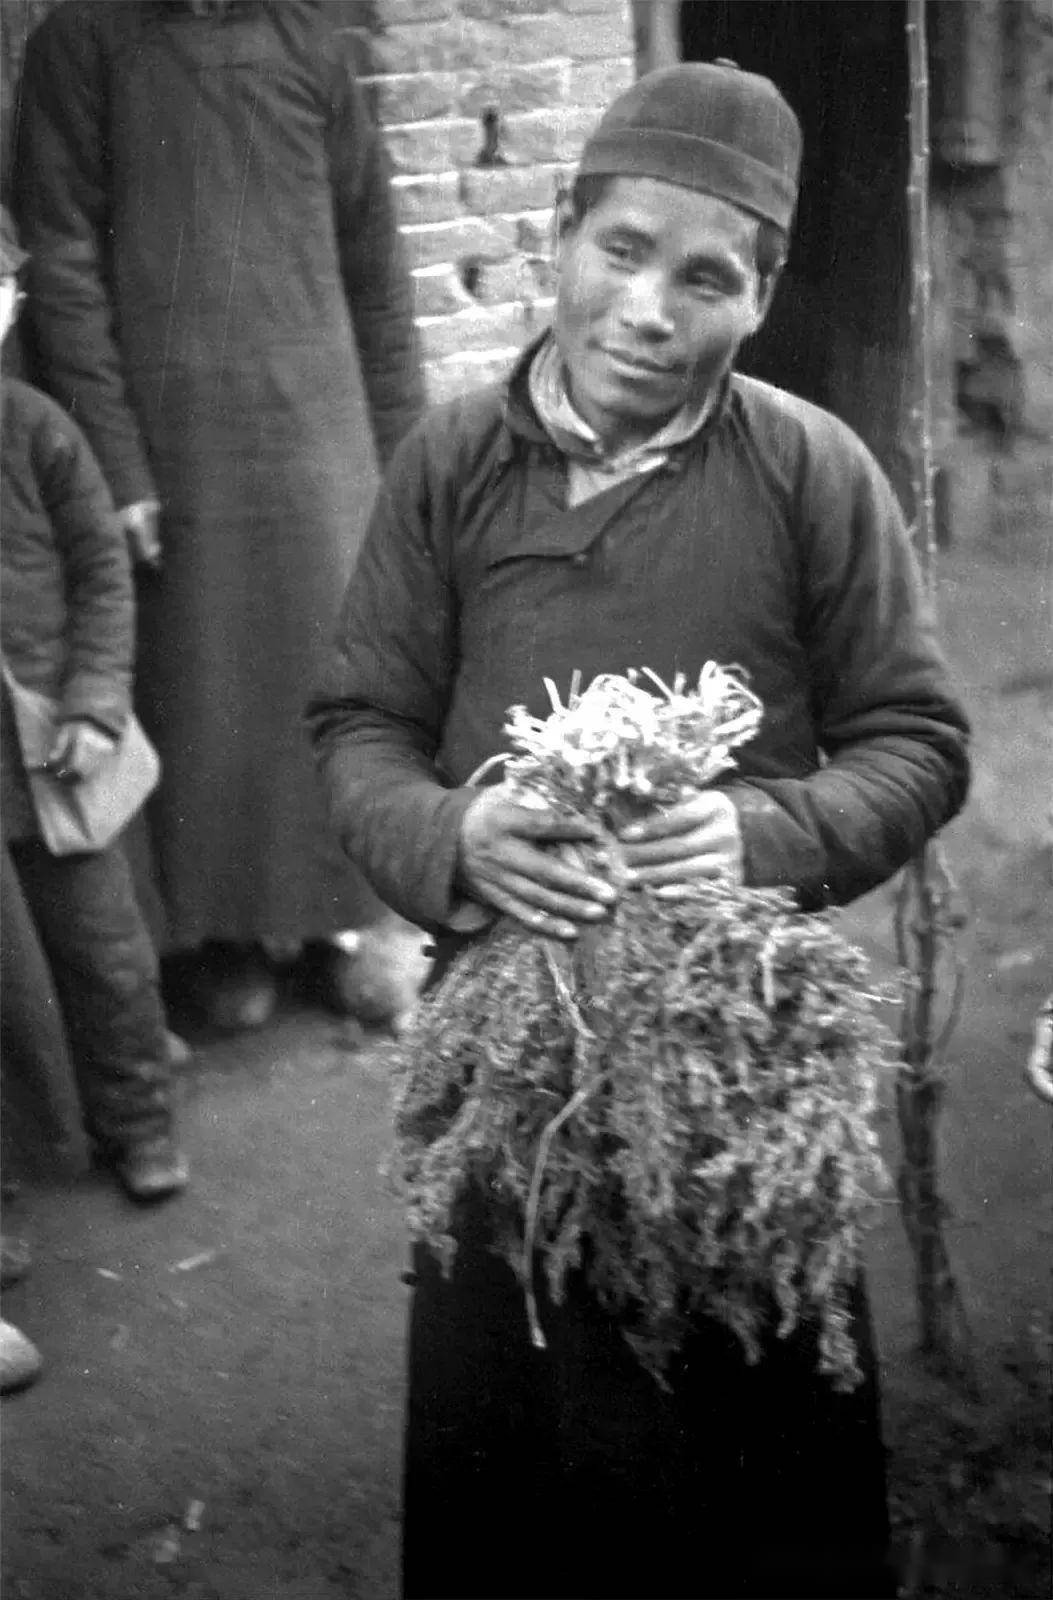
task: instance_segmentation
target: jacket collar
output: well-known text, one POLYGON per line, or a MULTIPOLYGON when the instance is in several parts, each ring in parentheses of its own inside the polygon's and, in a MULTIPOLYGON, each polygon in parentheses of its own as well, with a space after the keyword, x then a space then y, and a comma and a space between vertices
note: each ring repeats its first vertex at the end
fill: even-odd
POLYGON ((529 374, 534 357, 549 336, 547 330, 527 345, 516 360, 507 380, 503 416, 505 427, 513 437, 532 443, 544 445, 550 442, 537 414, 530 395, 529 374))
MULTIPOLYGON (((503 421, 509 437, 506 454, 510 455, 516 440, 543 446, 555 447, 539 416, 531 395, 530 373, 535 357, 551 337, 547 329, 523 349, 506 381, 503 421)), ((699 426, 667 448, 677 452, 698 439, 709 435, 726 414, 731 390, 731 373, 722 380, 718 393, 699 426)))

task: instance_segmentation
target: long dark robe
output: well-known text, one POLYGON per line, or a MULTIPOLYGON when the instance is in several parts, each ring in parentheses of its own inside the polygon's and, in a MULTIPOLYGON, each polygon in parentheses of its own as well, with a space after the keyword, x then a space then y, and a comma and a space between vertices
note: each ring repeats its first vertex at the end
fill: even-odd
POLYGON ((184 6, 105 4, 59 6, 29 43, 21 101, 16 192, 31 263, 34 353, 41 379, 81 420, 121 506, 158 494, 162 507, 163 570, 140 586, 139 705, 164 759, 164 779, 151 815, 171 944, 188 946, 204 938, 303 938, 368 920, 377 901, 332 842, 301 724, 303 704, 318 674, 373 497, 377 469, 420 408, 421 389, 410 298, 379 135, 366 114, 339 8, 296 3, 231 5, 222 15, 195 16, 184 6))
MULTIPOLYGON (((923 609, 905 530, 889 486, 863 448, 834 418, 765 386, 734 378, 703 431, 656 472, 616 485, 568 510, 566 468, 532 412, 521 366, 509 384, 434 413, 407 442, 388 480, 345 606, 339 646, 312 710, 344 839, 393 905, 425 926, 444 927, 457 896, 460 825, 474 791, 463 786, 477 764, 508 746, 501 725, 511 704, 546 715, 544 684, 648 665, 670 682, 678 670, 693 682, 706 660, 742 664, 765 707, 765 721, 727 784, 742 825, 747 882, 792 885, 805 905, 849 899, 883 881, 962 801, 966 778, 965 729, 923 609)), ((730 1333, 704 1322, 694 1329, 667 1395, 637 1365, 618 1328, 579 1284, 563 1309, 542 1308, 550 1348, 532 1350, 519 1285, 487 1247, 485 1204, 475 1201, 457 1229, 461 1247, 451 1282, 419 1251, 411 1320, 405 1480, 405 1588, 407 1596, 507 1597, 892 1596, 874 1352, 861 1286, 853 1306, 865 1383, 843 1397, 817 1374, 813 1333, 773 1347, 750 1369, 730 1333)))
MULTIPOLYGON (((448 1280, 427 1248, 415 1246, 404 1467, 403 1586, 406 1600, 707 1600, 892 1597, 897 1589, 888 1556, 889 1534, 876 1357, 863 1279, 852 1292, 852 1329, 864 1378, 858 1389, 841 1395, 818 1373, 815 1329, 804 1325, 785 1342, 772 1337, 760 1363, 750 1367, 734 1334, 709 1319, 699 1319, 662 1389, 637 1361, 614 1318, 602 1310, 579 1275, 560 1308, 551 1303, 537 1274, 540 1315, 548 1349, 537 1351, 530 1340, 521 1285, 490 1246, 485 1195, 468 1194, 455 1230, 459 1250, 448 1280)), ((438 981, 457 945, 445 940, 432 980, 438 981)))

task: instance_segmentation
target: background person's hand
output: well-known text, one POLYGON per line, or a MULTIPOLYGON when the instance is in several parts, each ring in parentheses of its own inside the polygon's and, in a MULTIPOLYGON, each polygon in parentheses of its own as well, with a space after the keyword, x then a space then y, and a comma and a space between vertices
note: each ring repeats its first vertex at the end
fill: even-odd
POLYGON ((66 722, 61 726, 47 760, 47 770, 55 777, 64 782, 74 783, 88 777, 113 751, 117 742, 114 736, 88 720, 77 719, 66 722))
POLYGON ((608 882, 560 858, 554 847, 562 843, 596 842, 600 831, 586 823, 561 818, 551 811, 529 809, 506 800, 497 789, 481 790, 462 819, 459 855, 459 885, 475 899, 516 918, 537 933, 572 940, 583 926, 600 919, 617 896, 608 882))
POLYGON ((697 881, 721 879, 735 884, 743 881, 743 842, 737 809, 731 799, 720 790, 708 790, 621 830, 630 885, 645 885, 664 899, 682 898, 697 881))
POLYGON ((125 534, 131 559, 134 565, 157 569, 161 563, 160 526, 160 503, 155 500, 147 500, 127 505, 119 510, 118 516, 125 534))

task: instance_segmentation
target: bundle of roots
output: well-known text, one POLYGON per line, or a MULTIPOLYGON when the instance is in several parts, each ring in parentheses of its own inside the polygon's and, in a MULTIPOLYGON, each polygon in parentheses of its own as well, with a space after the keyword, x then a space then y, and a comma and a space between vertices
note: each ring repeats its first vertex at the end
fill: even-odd
MULTIPOLYGON (((858 1267, 861 1232, 884 1176, 873 1128, 878 1076, 891 1057, 893 1042, 877 1017, 865 961, 822 915, 802 916, 784 892, 701 882, 688 898, 671 903, 641 888, 625 889, 611 915, 569 946, 539 937, 507 918, 466 948, 418 1013, 397 1049, 396 1163, 414 1233, 452 1263, 458 1207, 469 1186, 481 1186, 491 1204, 495 1246, 519 1274, 525 1294, 525 1326, 544 1344, 534 1292, 539 1270, 558 1304, 572 1273, 581 1273, 660 1382, 698 1317, 715 1318, 734 1330, 751 1362, 805 1321, 815 1327, 819 1366, 838 1387, 851 1388, 861 1377, 849 1326, 848 1295, 858 1267)), ((662 804, 691 790, 702 762, 719 771, 756 725, 757 704, 733 674, 710 680, 689 696, 678 683, 659 701, 627 680, 596 680, 598 711, 585 718, 577 692, 548 722, 577 718, 577 738, 514 712, 508 730, 518 750, 509 788, 520 797, 573 809, 612 829, 603 860, 618 875, 612 820, 627 797, 662 804), (669 707, 690 717, 705 751, 691 750, 669 707), (611 743, 592 726, 612 707, 621 727, 611 743), (647 700, 635 722, 625 711, 637 693, 647 700)))

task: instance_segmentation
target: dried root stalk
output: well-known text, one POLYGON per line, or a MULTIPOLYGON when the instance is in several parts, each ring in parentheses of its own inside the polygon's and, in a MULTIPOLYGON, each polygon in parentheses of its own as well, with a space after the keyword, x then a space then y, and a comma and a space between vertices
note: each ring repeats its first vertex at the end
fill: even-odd
MULTIPOLYGON (((495 1246, 521 1276, 535 1342, 544 1341, 533 1293, 538 1270, 557 1304, 578 1271, 620 1323, 641 1360, 660 1380, 700 1314, 732 1328, 752 1362, 772 1336, 786 1337, 804 1320, 817 1329, 820 1368, 841 1388, 860 1377, 848 1325, 847 1294, 857 1269, 861 1231, 884 1176, 872 1127, 878 1073, 895 1047, 877 1020, 863 957, 843 941, 826 917, 802 917, 784 893, 701 883, 690 899, 671 904, 637 888, 622 895, 613 914, 570 947, 541 939, 507 918, 466 949, 400 1044, 396 1160, 414 1233, 452 1261, 458 1202, 469 1183, 483 1187, 492 1209, 495 1246)), ((624 680, 600 680, 542 724, 513 713, 509 783, 518 791, 608 822, 628 800, 667 799, 699 787, 692 774, 729 765, 729 749, 755 729, 760 707, 737 680, 724 674, 719 694, 713 677, 691 696, 678 685, 658 699, 624 680)))

